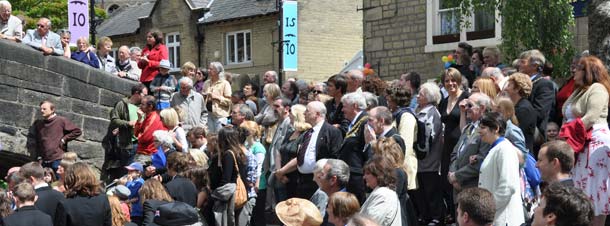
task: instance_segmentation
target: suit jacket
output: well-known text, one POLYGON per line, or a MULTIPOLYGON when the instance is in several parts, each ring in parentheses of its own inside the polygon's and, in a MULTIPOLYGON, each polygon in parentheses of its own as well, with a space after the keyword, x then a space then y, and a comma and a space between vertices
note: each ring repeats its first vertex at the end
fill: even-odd
MULTIPOLYGON (((403 151, 404 153, 405 148, 406 148, 404 140, 402 138, 395 127, 392 127, 387 133, 382 135, 378 136, 378 138, 387 138, 392 137, 396 141, 403 151)), ((365 152, 369 154, 369 158, 372 158, 373 154, 373 151, 371 143, 367 143, 365 146, 365 152)))
POLYGON ((539 131, 542 136, 546 139, 546 125, 549 119, 550 112, 555 102, 555 90, 552 81, 539 77, 542 75, 538 75, 538 77, 532 81, 532 91, 529 100, 537 113, 537 119, 536 124, 539 131))
POLYGON ((332 125, 325 121, 322 126, 318 134, 316 145, 316 161, 325 158, 330 158, 335 159, 339 158, 340 154, 340 148, 338 144, 340 144, 344 141, 340 130, 336 128, 332 125))
POLYGON ((403 225, 401 213, 401 209, 400 202, 396 193, 392 190, 387 187, 376 187, 373 191, 362 206, 360 213, 370 216, 374 220, 380 224, 378 225, 389 226, 401 226, 403 225))
POLYGON ((35 190, 38 197, 37 201, 35 203, 35 207, 39 210, 49 215, 53 220, 55 226, 60 226, 57 221, 57 210, 60 209, 61 202, 65 200, 65 198, 63 194, 53 189, 49 186, 44 186, 46 187, 41 187, 35 190))
POLYGON ((39 210, 34 206, 26 206, 19 208, 12 214, 8 216, 3 219, 4 222, 3 226, 53 226, 53 221, 49 215, 39 210))
POLYGON ((158 207, 169 202, 156 200, 148 200, 143 203, 143 219, 142 226, 156 226, 158 225, 154 223, 155 214, 158 207))
MULTIPOLYGON (((60 36, 52 31, 48 31, 48 33, 46 37, 46 46, 52 48, 53 48, 53 55, 58 55, 60 56, 64 54, 64 50, 62 46, 60 36)), ((42 38, 39 33, 35 30, 28 30, 23 40, 23 43, 37 49, 41 49, 42 45, 42 38)))
POLYGON ((355 123, 352 127, 347 133, 343 141, 340 151, 340 159, 347 163, 350 167, 350 173, 357 175, 363 175, 363 167, 370 155, 365 148, 365 143, 364 132, 367 128, 368 117, 367 113, 364 111, 356 118, 355 123))
POLYGON ((451 154, 451 164, 449 170, 450 172, 454 172, 457 180, 462 188, 461 189, 478 186, 479 176, 479 171, 482 161, 478 161, 474 164, 470 164, 470 156, 476 155, 479 160, 485 159, 490 148, 490 145, 481 141, 478 131, 479 127, 478 127, 472 131, 471 139, 462 139, 467 136, 467 131, 462 131, 461 135, 451 154), (459 150, 463 142, 464 146, 462 151, 459 150))
POLYGON ((112 226, 112 221, 110 205, 107 196, 103 194, 91 197, 87 196, 77 196, 64 200, 60 206, 64 208, 58 212, 61 221, 59 225, 70 226, 112 226))
POLYGON ((183 202, 188 204, 192 206, 192 207, 196 207, 198 191, 192 181, 184 177, 176 176, 173 180, 169 181, 165 186, 167 190, 170 195, 174 200, 183 202))
POLYGON ((533 152, 535 130, 537 125, 538 113, 533 107, 529 100, 522 98, 515 104, 515 115, 519 123, 519 127, 523 133, 525 140, 527 149, 533 152))

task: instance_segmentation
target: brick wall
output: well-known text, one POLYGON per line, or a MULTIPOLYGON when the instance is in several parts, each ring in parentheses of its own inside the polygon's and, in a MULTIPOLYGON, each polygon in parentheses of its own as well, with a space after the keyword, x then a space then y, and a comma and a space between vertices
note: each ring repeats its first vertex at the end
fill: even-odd
POLYGON ((362 50, 362 11, 356 11, 363 6, 360 2, 352 0, 338 0, 330 1, 308 0, 298 1, 299 13, 299 28, 298 32, 299 44, 299 49, 298 72, 286 72, 288 77, 295 77, 308 80, 324 81, 332 75, 340 72, 344 67, 355 55, 358 51, 362 50))

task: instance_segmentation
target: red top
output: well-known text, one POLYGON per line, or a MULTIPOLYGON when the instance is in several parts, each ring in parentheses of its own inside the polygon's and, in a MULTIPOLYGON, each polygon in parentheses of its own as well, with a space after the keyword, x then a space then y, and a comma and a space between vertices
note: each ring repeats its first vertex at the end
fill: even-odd
POLYGON ((143 122, 137 122, 135 126, 134 133, 138 140, 137 153, 140 154, 152 155, 152 154, 157 152, 157 148, 154 144, 153 132, 157 130, 163 130, 167 131, 167 128, 163 124, 158 113, 154 111, 147 114, 143 122))
POLYGON ((573 77, 570 77, 564 86, 557 92, 556 97, 556 103, 557 111, 563 118, 562 109, 565 102, 573 92, 574 90, 574 81, 573 77))
POLYGON ((587 130, 581 118, 576 118, 575 120, 568 122, 564 123, 561 128, 558 137, 566 140, 566 141, 573 149, 574 153, 579 153, 584 151, 585 146, 587 142, 591 140, 592 133, 592 129, 587 130))
POLYGON ((153 80, 158 71, 160 62, 162 60, 169 60, 168 49, 164 44, 160 43, 151 49, 149 49, 148 45, 144 48, 142 52, 142 56, 147 56, 148 60, 149 60, 147 64, 145 61, 138 61, 138 67, 142 70, 140 78, 140 82, 149 82, 153 80))

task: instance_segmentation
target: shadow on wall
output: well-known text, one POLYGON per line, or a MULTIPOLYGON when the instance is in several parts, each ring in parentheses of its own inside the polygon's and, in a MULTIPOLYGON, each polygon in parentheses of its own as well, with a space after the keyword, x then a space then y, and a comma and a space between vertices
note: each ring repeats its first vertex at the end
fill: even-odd
POLYGON ((6 173, 2 168, 7 165, 4 156, 11 154, 17 154, 22 157, 34 157, 26 148, 28 130, 35 120, 41 118, 39 110, 39 103, 44 100, 49 100, 55 103, 57 114, 68 118, 83 130, 83 135, 69 144, 69 150, 77 153, 80 159, 100 168, 103 161, 104 152, 100 143, 106 134, 109 122, 109 113, 113 105, 122 98, 129 95, 131 87, 135 82, 120 78, 78 62, 58 56, 44 56, 39 52, 27 46, 6 41, 0 39, 0 110, 0 142, 3 150, 0 154, 0 173, 6 173))

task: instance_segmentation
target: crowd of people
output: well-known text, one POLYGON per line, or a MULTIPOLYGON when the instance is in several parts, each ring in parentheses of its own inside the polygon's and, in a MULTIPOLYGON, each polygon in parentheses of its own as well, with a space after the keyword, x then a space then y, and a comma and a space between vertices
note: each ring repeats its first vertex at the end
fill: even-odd
POLYGON ((120 77, 139 81, 127 97, 117 101, 110 114, 110 125, 102 144, 106 152, 100 178, 67 144, 82 134, 81 130, 68 119, 56 114, 54 103, 45 99, 40 105, 41 117, 30 129, 28 145, 38 160, 12 169, 7 173, 8 189, 0 193, 0 225, 209 225, 224 226, 265 225, 276 217, 285 225, 378 225, 385 226, 450 225, 603 225, 610 210, 610 170, 610 134, 607 121, 610 85, 607 69, 599 59, 585 54, 574 58, 571 67, 572 76, 560 87, 552 77, 552 65, 539 50, 526 50, 510 65, 501 64, 501 53, 495 46, 478 49, 461 42, 453 53, 457 62, 446 66, 439 81, 424 81, 416 71, 399 75, 397 80, 385 81, 375 75, 356 70, 330 76, 326 81, 309 82, 295 77, 281 81, 276 71, 265 71, 262 86, 255 80, 244 83, 236 93, 231 87, 231 77, 220 62, 212 62, 204 70, 187 61, 178 75, 172 75, 162 33, 155 29, 147 32, 145 48, 121 46, 116 60, 109 55, 113 41, 102 36, 94 49, 82 38, 78 38, 78 50, 71 53, 66 44, 70 32, 52 33, 49 19, 40 19, 35 30, 21 31, 7 1, 0 1, 1 38, 24 43, 40 50, 47 55, 65 56, 120 77))

